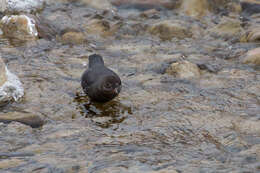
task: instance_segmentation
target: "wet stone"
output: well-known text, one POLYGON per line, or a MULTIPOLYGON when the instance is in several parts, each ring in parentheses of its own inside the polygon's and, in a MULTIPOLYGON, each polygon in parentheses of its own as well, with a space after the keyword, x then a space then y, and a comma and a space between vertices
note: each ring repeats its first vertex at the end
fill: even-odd
POLYGON ((172 9, 177 8, 177 6, 180 4, 179 1, 163 0, 112 0, 112 4, 120 8, 126 8, 133 7, 140 10, 158 9, 164 8, 168 9, 172 9))
POLYGON ((242 12, 247 15, 252 15, 258 13, 260 13, 260 2, 257 0, 241 0, 241 2, 242 12))
POLYGON ((219 36, 231 38, 232 37, 239 36, 243 30, 242 31, 241 24, 240 20, 226 17, 222 17, 222 18, 219 24, 218 24, 213 28, 210 29, 210 33, 211 32, 219 36))
POLYGON ((8 113, 1 113, 0 116, 0 122, 6 123, 17 122, 30 126, 34 128, 36 128, 42 126, 44 123, 44 121, 38 116, 34 114, 18 112, 10 112, 8 113))
POLYGON ((56 24, 56 22, 53 22, 41 16, 35 16, 31 15, 30 17, 34 20, 35 20, 35 26, 37 30, 39 39, 40 38, 43 38, 47 40, 51 40, 56 38, 56 37, 60 32, 60 28, 53 24, 56 24))

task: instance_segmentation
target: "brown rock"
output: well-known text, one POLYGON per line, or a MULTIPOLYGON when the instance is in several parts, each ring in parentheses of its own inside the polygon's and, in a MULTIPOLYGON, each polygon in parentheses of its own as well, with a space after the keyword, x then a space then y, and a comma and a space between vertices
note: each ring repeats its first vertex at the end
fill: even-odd
POLYGON ((207 15, 210 10, 210 6, 209 5, 208 0, 183 0, 181 6, 181 11, 183 11, 186 15, 196 18, 200 18, 206 15, 207 15))
POLYGON ((149 9, 151 10, 147 10, 140 14, 141 17, 147 18, 151 18, 151 17, 156 15, 159 14, 159 13, 160 12, 155 9, 149 9))
POLYGON ((0 122, 7 123, 13 122, 13 121, 22 123, 30 126, 34 128, 36 128, 41 126, 45 123, 44 122, 39 116, 29 113, 15 112, 10 112, 8 113, 1 113, 0 116, 0 122))
POLYGON ((69 44, 81 44, 85 42, 86 41, 85 36, 82 32, 73 31, 69 31, 69 32, 64 33, 61 38, 61 42, 69 44))
POLYGON ((260 65, 260 48, 256 48, 254 49, 253 49, 247 52, 244 59, 243 58, 243 63, 250 64, 260 65))
POLYGON ((228 3, 227 7, 229 10, 230 11, 236 14, 237 14, 241 13, 242 9, 241 4, 237 2, 231 2, 229 3, 228 3))
POLYGON ((88 23, 86 27, 86 31, 89 33, 103 33, 109 31, 110 27, 110 23, 108 21, 104 20, 97 19, 93 19, 89 22, 88 23))
POLYGON ((192 34, 189 30, 187 26, 186 28, 183 24, 175 22, 175 21, 166 20, 161 22, 160 22, 153 25, 148 28, 148 30, 151 34, 159 36, 162 40, 170 40, 175 37, 176 38, 182 39, 187 37, 191 37, 192 35, 192 34))
POLYGON ((185 60, 184 61, 176 62, 177 63, 172 63, 168 69, 166 69, 166 73, 170 75, 173 75, 180 78, 186 78, 199 77, 200 75, 200 70, 197 65, 185 60))
POLYGON ((6 82, 7 78, 6 79, 5 65, 1 57, 0 58, 0 86, 1 86, 6 82))
POLYGON ((260 42, 260 26, 252 26, 254 27, 250 27, 248 31, 244 34, 242 36, 240 40, 242 42, 260 42))
POLYGON ((90 34, 95 34, 99 35, 103 37, 111 36, 121 27, 121 23, 118 23, 112 24, 106 20, 98 19, 93 19, 87 23, 86 26, 86 32, 90 34))

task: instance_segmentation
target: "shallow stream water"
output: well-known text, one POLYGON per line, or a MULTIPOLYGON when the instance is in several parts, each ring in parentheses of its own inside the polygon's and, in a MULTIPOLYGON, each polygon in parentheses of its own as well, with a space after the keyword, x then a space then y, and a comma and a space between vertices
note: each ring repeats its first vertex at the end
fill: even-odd
POLYGON ((84 30, 85 26, 90 18, 98 18, 113 23, 120 23, 120 28, 110 36, 103 37, 95 34, 86 35, 86 43, 80 44, 66 44, 56 40, 41 39, 23 44, 15 44, 4 38, 0 39, 0 48, 2 56, 11 71, 20 77, 26 92, 22 102, 10 104, 0 109, 3 113, 14 111, 39 115, 45 120, 45 124, 39 128, 32 128, 18 123, 0 124, 0 172, 35 172, 40 173, 87 172, 91 173, 120 172, 175 172, 214 173, 218 172, 251 173, 260 172, 260 72, 258 67, 241 63, 239 59, 244 53, 253 48, 259 47, 259 43, 241 43, 236 40, 217 37, 206 32, 207 27, 214 25, 214 20, 219 20, 221 14, 212 15, 203 20, 195 20, 184 15, 160 8, 154 17, 142 18, 143 9, 127 8, 117 9, 118 11, 105 13, 94 10, 77 2, 63 2, 57 1, 46 6, 41 15, 60 28, 71 28, 75 27, 84 30), (106 65, 117 72, 121 78, 123 85, 120 95, 112 101, 105 104, 91 103, 82 90, 80 84, 80 78, 85 69, 88 62, 87 56, 93 53, 97 53, 103 56, 106 65), (163 40, 144 31, 146 27, 162 19, 181 20, 187 25, 198 27, 198 35, 183 39, 163 40), (166 69, 171 63, 186 59, 201 67, 201 75, 196 78, 185 79, 172 76, 165 73, 166 69))

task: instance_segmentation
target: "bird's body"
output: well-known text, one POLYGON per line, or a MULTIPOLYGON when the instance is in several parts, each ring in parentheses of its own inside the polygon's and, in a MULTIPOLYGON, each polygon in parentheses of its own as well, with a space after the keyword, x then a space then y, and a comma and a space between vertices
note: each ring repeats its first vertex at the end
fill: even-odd
POLYGON ((84 91, 90 98, 91 100, 99 102, 106 102, 111 100, 118 95, 121 89, 121 81, 118 75, 104 65, 104 62, 101 56, 96 54, 94 54, 89 56, 89 66, 87 70, 83 73, 81 80, 81 84, 84 91))

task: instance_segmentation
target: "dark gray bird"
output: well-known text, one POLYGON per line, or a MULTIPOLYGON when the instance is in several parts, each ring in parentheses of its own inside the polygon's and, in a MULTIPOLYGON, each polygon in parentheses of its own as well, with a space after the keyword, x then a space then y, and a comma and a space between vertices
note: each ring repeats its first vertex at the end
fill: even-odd
POLYGON ((84 91, 89 97, 92 101, 101 102, 106 102, 111 100, 117 96, 121 90, 121 81, 118 75, 104 65, 104 62, 101 56, 97 54, 94 54, 89 56, 89 66, 87 70, 83 73, 81 80, 81 85, 84 91))

